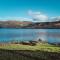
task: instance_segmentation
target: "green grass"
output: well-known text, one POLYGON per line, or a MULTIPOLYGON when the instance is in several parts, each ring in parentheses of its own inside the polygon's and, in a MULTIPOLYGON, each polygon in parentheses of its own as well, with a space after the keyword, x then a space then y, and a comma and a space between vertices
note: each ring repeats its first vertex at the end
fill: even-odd
POLYGON ((3 44, 1 45, 0 43, 0 60, 60 60, 60 47, 52 45, 45 43, 37 43, 37 45, 33 46, 26 45, 16 44, 3 44))
POLYGON ((5 44, 2 46, 0 46, 0 50, 1 49, 14 50, 30 50, 34 51, 38 50, 43 51, 53 52, 57 52, 60 53, 60 47, 52 45, 45 43, 37 43, 37 45, 33 46, 26 45, 16 44, 5 44))

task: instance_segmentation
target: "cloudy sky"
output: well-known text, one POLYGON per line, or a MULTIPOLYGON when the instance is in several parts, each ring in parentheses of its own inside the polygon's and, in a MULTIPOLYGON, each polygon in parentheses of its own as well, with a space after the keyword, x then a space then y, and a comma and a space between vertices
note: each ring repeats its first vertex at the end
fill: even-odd
POLYGON ((56 19, 57 16, 60 16, 60 0, 0 0, 0 20, 12 20, 10 19, 17 20, 22 20, 33 21, 31 20, 36 21, 44 22, 49 20, 50 18, 52 20, 56 19), (53 19, 53 18, 54 18, 55 19, 53 19))

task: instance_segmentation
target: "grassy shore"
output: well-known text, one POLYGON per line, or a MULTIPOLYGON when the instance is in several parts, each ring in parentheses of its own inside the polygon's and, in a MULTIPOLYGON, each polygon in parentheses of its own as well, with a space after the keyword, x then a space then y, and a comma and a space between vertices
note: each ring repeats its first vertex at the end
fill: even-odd
POLYGON ((4 59, 9 60, 7 59, 14 60, 60 60, 60 47, 48 44, 49 43, 37 43, 37 45, 33 46, 26 45, 18 44, 0 44, 0 60, 6 60, 4 59))
POLYGON ((34 51, 38 50, 42 51, 55 52, 60 53, 60 47, 58 46, 51 45, 47 43, 38 43, 34 46, 27 45, 17 44, 2 44, 0 45, 0 49, 1 49, 14 50, 30 50, 34 51))

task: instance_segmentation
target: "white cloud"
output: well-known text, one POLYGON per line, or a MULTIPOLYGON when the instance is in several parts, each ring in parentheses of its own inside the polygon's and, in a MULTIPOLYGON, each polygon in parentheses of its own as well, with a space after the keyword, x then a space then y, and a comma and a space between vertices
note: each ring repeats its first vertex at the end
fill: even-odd
POLYGON ((55 21, 60 21, 60 16, 55 16, 57 17, 51 17, 49 21, 52 21, 50 22, 55 21))
POLYGON ((40 12, 33 12, 30 10, 29 9, 28 13, 32 18, 34 21, 41 22, 46 22, 48 20, 48 16, 45 15, 40 12))
POLYGON ((4 21, 9 20, 13 21, 12 20, 20 21, 24 21, 37 22, 46 22, 59 21, 60 20, 60 16, 52 17, 48 18, 48 16, 45 16, 47 15, 40 13, 42 12, 34 12, 31 10, 29 10, 28 13, 31 18, 18 17, 10 17, 8 16, 4 17, 0 17, 0 22, 1 20, 4 21))
POLYGON ((10 17, 6 16, 8 17, 1 17, 0 20, 5 21, 11 20, 12 22, 12 20, 17 21, 32 21, 32 19, 21 17, 10 17))

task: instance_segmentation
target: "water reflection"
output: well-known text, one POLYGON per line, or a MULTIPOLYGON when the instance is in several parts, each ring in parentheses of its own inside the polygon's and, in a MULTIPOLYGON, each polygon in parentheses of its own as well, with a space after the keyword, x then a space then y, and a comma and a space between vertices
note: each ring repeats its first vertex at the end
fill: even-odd
POLYGON ((13 40, 25 41, 29 40, 27 41, 32 40, 36 40, 40 39, 44 41, 46 40, 48 42, 60 42, 60 29, 0 29, 0 42, 4 42, 8 41, 6 42, 13 40))

